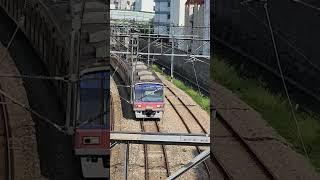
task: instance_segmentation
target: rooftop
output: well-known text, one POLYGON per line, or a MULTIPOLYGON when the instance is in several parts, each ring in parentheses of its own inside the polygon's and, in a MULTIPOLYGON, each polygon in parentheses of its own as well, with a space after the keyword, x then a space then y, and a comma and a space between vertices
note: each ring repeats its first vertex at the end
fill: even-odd
POLYGON ((188 5, 193 4, 191 5, 198 4, 204 4, 204 0, 187 0, 185 4, 188 5))

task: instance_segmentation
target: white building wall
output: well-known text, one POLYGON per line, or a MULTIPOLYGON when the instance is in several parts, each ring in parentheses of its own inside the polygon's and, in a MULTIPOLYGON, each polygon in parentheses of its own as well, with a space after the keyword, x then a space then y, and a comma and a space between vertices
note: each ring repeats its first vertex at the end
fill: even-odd
POLYGON ((129 10, 133 9, 131 8, 133 1, 134 0, 110 0, 110 9, 128 10, 129 10))
POLYGON ((132 20, 137 21, 141 23, 148 23, 152 22, 152 21, 154 17, 154 12, 137 11, 125 10, 110 10, 110 19, 115 21, 120 20, 132 20))
MULTIPOLYGON (((171 15, 170 11, 170 7, 168 7, 168 3, 170 2, 171 3, 171 0, 155 0, 155 13, 154 26, 154 30, 156 34, 168 34, 168 30, 167 26, 169 26, 170 22, 171 15)), ((171 4, 169 5, 171 6, 171 4)))
POLYGON ((171 11, 172 17, 170 21, 170 23, 174 25, 175 26, 184 26, 185 20, 185 6, 186 0, 172 0, 171 5, 172 3, 171 11))
POLYGON ((136 0, 135 3, 135 10, 138 11, 154 12, 154 8, 155 4, 154 0, 136 0))
MULTIPOLYGON (((194 4, 186 5, 185 10, 186 8, 185 20, 185 24, 187 27, 185 30, 185 34, 191 35, 191 34, 195 36, 199 39, 210 39, 210 1, 208 0, 204 0, 204 4, 194 4)), ((182 46, 184 50, 188 51, 191 50, 196 53, 198 54, 209 55, 210 53, 210 42, 208 41, 186 41, 183 46, 182 46)))
MULTIPOLYGON (((205 30, 204 34, 204 38, 206 39, 210 39, 210 2, 209 0, 205 0, 204 9, 204 26, 207 27, 209 27, 205 30)), ((205 55, 210 55, 210 42, 209 42, 204 46, 203 53, 205 55)))
MULTIPOLYGON (((185 10, 184 5, 186 1, 187 0, 155 0, 155 13, 156 15, 155 20, 155 24, 159 25, 155 25, 155 29, 159 28, 162 29, 161 34, 165 33, 166 34, 177 33, 181 34, 181 31, 176 28, 168 28, 165 26, 184 26, 185 19, 184 21, 185 16, 184 12, 185 10), (160 23, 161 25, 158 24, 160 23), (166 30, 168 29, 169 31, 166 30)), ((161 33, 156 31, 155 33, 161 33)))

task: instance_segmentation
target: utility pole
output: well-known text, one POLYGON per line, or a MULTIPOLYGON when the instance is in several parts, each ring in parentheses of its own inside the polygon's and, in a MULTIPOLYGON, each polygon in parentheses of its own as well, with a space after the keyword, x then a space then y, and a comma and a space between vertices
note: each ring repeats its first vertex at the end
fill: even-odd
POLYGON ((134 93, 133 88, 134 90, 134 72, 136 68, 137 64, 137 60, 139 48, 139 36, 137 35, 133 35, 129 36, 131 37, 131 67, 132 65, 131 72, 131 103, 133 103, 133 99, 134 93), (135 59, 135 63, 134 61, 135 59))
MULTIPOLYGON (((72 117, 74 121, 75 119, 71 115, 73 112, 72 107, 72 97, 71 97, 73 93, 72 94, 73 85, 69 83, 68 84, 67 96, 66 111, 66 117, 65 128, 66 128, 68 133, 71 134, 72 134, 72 130, 71 132, 70 127, 72 119, 72 117)), ((69 67, 69 71, 72 75, 74 72, 74 66, 73 68, 74 62, 74 51, 75 37, 75 33, 74 29, 71 33, 70 50, 70 57, 69 62, 70 60, 69 67)))
POLYGON ((148 50, 147 61, 148 69, 150 65, 150 63, 149 65, 150 61, 150 25, 149 23, 148 35, 149 33, 148 42, 148 50))
POLYGON ((173 29, 172 28, 171 34, 172 44, 171 59, 171 83, 173 81, 173 77, 174 65, 174 42, 173 31, 172 33, 173 29))
POLYGON ((133 85, 134 77, 133 79, 134 73, 134 68, 133 53, 133 48, 134 50, 133 45, 133 41, 134 39, 132 35, 130 37, 130 41, 129 41, 131 45, 131 81, 130 85, 131 83, 130 92, 131 95, 130 100, 131 105, 133 102, 133 85))

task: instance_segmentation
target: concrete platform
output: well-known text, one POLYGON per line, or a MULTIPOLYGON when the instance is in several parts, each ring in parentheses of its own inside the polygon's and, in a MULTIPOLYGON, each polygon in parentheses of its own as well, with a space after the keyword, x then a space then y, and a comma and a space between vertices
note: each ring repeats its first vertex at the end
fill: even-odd
MULTIPOLYGON (((229 122, 249 144, 251 148, 257 152, 260 159, 262 159, 265 165, 272 170, 277 177, 282 180, 318 180, 320 177, 316 172, 314 167, 307 160, 304 156, 294 151, 291 144, 289 143, 274 130, 262 117, 262 116, 233 93, 224 87, 212 81, 210 92, 217 109, 217 113, 229 122)), ((219 130, 219 126, 215 126, 215 121, 211 121, 211 129, 212 135, 211 142, 215 143, 215 137, 223 137, 226 133, 219 130)), ((214 146, 215 150, 222 154, 226 154, 224 148, 230 148, 222 143, 219 148, 215 148, 219 145, 214 146)), ((243 169, 243 173, 250 173, 243 169)), ((234 163, 237 163, 237 159, 234 159, 234 163)))

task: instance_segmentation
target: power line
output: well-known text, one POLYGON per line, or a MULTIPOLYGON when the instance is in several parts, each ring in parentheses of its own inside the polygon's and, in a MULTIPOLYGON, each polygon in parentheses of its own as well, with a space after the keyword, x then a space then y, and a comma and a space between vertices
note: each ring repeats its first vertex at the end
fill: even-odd
POLYGON ((19 28, 19 26, 18 24, 12 36, 11 37, 9 42, 5 48, 3 55, 0 57, 0 64, 1 64, 3 60, 4 60, 8 53, 8 49, 9 49, 15 37, 17 32, 18 32, 19 28))
POLYGON ((21 107, 31 113, 35 115, 46 123, 50 125, 56 129, 60 132, 65 133, 65 132, 62 128, 62 127, 54 123, 46 117, 42 115, 28 106, 20 102, 6 93, 6 92, 1 89, 0 90, 0 94, 1 94, 7 98, 13 103, 21 107))
POLYGON ((311 4, 304 1, 298 0, 291 0, 297 3, 301 4, 307 7, 314 9, 318 11, 320 11, 320 7, 317 7, 311 4))
POLYGON ((51 76, 33 75, 24 75, 6 74, 0 74, 0 78, 13 78, 24 79, 22 78, 31 79, 36 79, 47 80, 51 80, 62 81, 68 83, 77 83, 78 81, 87 80, 100 80, 105 78, 94 77, 90 77, 76 78, 72 78, 72 77, 68 75, 64 76, 51 76))
MULTIPOLYGON (((21 25, 23 25, 25 23, 25 19, 24 19, 25 17, 24 16, 20 18, 20 21, 16 22, 15 21, 16 25, 17 25, 15 30, 12 36, 11 37, 9 42, 5 48, 5 49, 4 53, 2 57, 0 57, 0 64, 1 64, 3 60, 4 60, 8 53, 8 49, 9 49, 18 31, 21 25)), ((25 10, 27 4, 27 0, 24 1, 24 6, 22 10, 25 10)))
MULTIPOLYGON (((318 71, 320 71, 320 67, 319 67, 315 64, 299 49, 291 42, 280 34, 281 32, 281 31, 277 28, 272 28, 274 29, 274 33, 276 33, 280 39, 281 39, 286 43, 290 46, 288 47, 294 48, 292 49, 298 53, 298 54, 302 56, 305 61, 306 62, 311 66, 318 71)), ((268 27, 268 24, 260 18, 258 16, 253 10, 253 9, 247 6, 246 7, 244 3, 241 3, 241 5, 245 6, 250 14, 251 14, 261 23, 265 26, 268 27)), ((286 35, 288 35, 288 33, 282 32, 282 33, 286 35)))
POLYGON ((265 12, 267 17, 268 23, 269 28, 275 53, 278 67, 280 73, 283 86, 290 106, 291 112, 292 115, 297 129, 299 138, 303 148, 305 155, 306 156, 308 160, 310 160, 305 145, 297 119, 295 114, 293 105, 291 101, 290 95, 289 95, 283 72, 282 69, 278 52, 277 47, 275 40, 273 31, 272 27, 268 10, 268 5, 267 1, 264 5, 265 12))
POLYGON ((51 80, 55 80, 67 82, 71 82, 70 81, 67 77, 68 76, 44 76, 38 75, 40 76, 32 75, 23 75, 7 74, 0 74, 0 78, 21 78, 34 79, 51 80))

